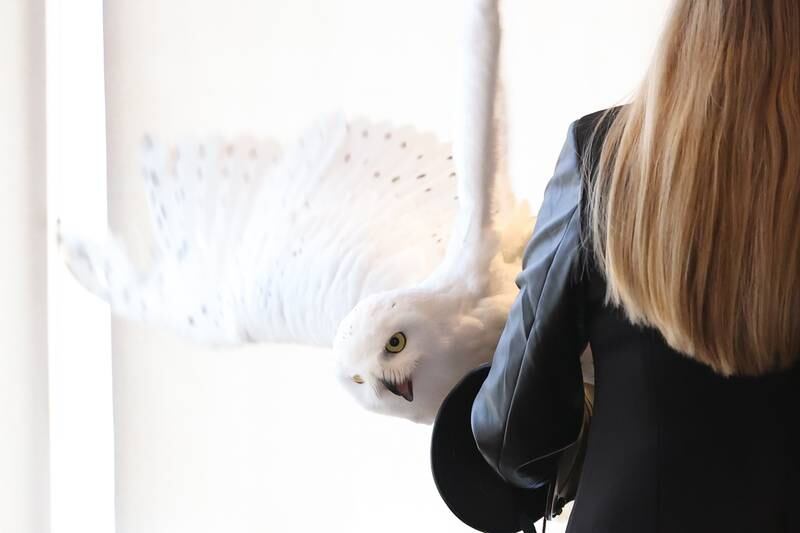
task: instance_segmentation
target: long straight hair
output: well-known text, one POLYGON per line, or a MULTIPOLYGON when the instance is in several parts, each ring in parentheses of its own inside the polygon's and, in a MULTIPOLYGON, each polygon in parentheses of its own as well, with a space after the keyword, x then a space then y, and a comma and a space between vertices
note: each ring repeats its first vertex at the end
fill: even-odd
POLYGON ((676 0, 647 75, 632 102, 620 110, 607 131, 590 194, 591 231, 594 253, 608 281, 607 300, 622 307, 632 322, 658 328, 670 346, 726 375, 757 375, 789 367, 800 355, 800 58, 800 0, 676 0))

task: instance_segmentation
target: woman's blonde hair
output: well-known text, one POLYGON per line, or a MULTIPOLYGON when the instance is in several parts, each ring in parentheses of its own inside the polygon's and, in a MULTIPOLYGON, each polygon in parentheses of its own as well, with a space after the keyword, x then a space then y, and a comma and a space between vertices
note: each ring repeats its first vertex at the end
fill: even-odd
POLYGON ((591 232, 595 254, 608 279, 608 301, 623 307, 632 322, 656 327, 672 347, 724 374, 756 375, 788 367, 800 356, 800 67, 800 0, 678 0, 675 4, 649 70, 636 97, 615 116, 605 138, 590 195, 591 232))

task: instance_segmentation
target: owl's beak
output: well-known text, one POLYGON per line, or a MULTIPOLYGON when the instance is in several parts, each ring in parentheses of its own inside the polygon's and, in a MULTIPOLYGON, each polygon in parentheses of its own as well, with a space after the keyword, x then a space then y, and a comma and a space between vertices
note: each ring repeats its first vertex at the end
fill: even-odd
POLYGON ((410 377, 399 383, 391 383, 384 380, 380 380, 389 391, 398 396, 403 397, 406 401, 411 402, 413 401, 413 383, 410 377))

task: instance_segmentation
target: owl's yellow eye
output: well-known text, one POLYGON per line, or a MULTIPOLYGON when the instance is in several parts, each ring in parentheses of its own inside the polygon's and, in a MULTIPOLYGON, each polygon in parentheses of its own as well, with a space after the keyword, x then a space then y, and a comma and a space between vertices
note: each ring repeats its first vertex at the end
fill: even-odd
POLYGON ((352 376, 352 380, 356 383, 358 384, 362 384, 364 383, 364 379, 359 375, 357 374, 352 376))
POLYGON ((385 350, 390 353, 399 353, 405 348, 406 344, 406 338, 405 334, 401 332, 397 332, 391 336, 385 346, 385 350))

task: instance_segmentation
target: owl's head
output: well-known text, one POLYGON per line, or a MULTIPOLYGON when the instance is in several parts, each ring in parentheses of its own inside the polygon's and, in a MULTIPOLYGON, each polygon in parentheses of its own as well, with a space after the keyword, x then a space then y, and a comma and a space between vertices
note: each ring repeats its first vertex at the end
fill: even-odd
POLYGON ((444 397, 465 371, 460 369, 451 325, 452 315, 432 293, 420 290, 406 290, 376 294, 360 302, 340 323, 334 342, 338 378, 359 404, 371 411, 406 418, 419 423, 431 423, 444 397))

